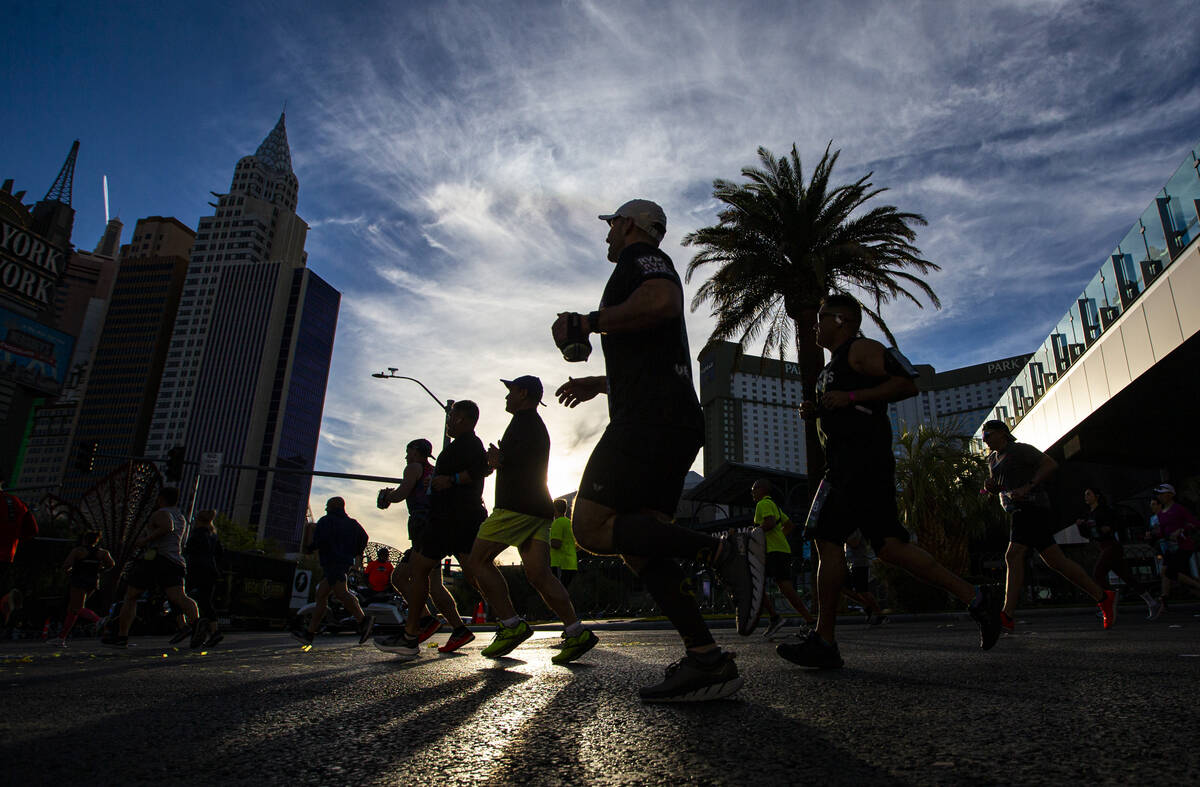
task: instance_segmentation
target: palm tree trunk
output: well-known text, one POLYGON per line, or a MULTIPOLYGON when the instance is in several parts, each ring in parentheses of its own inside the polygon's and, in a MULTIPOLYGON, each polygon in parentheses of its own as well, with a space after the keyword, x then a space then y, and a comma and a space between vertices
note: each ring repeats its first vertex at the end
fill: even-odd
MULTIPOLYGON (((817 321, 818 305, 793 307, 789 304, 784 307, 795 326, 795 337, 803 398, 808 401, 815 401, 815 387, 817 379, 825 365, 824 351, 816 342, 814 327, 817 321)), ((805 436, 809 498, 814 494, 819 480, 824 474, 825 460, 814 422, 808 420, 805 424, 805 436)))

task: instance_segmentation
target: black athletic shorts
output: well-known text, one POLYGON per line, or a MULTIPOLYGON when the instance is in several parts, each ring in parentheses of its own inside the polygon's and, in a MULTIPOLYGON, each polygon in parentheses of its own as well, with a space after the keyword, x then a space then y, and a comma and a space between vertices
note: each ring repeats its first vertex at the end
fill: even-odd
POLYGON ((855 592, 862 593, 869 592, 870 566, 860 566, 850 567, 848 571, 846 587, 850 590, 855 592))
POLYGON ((157 556, 152 560, 136 559, 133 566, 128 575, 128 585, 139 590, 145 590, 155 587, 166 589, 184 585, 186 571, 184 566, 169 559, 161 556, 157 556))
POLYGON ((1033 548, 1039 552, 1056 544, 1054 534, 1059 528, 1055 523, 1051 509, 1036 506, 1010 511, 1011 528, 1010 533, 1010 542, 1033 548))
POLYGON ((612 509, 619 513, 631 513, 646 509, 674 516, 686 476, 703 442, 703 435, 692 431, 659 427, 609 424, 591 455, 582 476, 579 489, 579 497, 612 509))
POLYGON ((766 553, 765 572, 766 579, 773 581, 791 581, 792 554, 788 552, 772 551, 766 553))
POLYGON ((473 516, 470 520, 448 523, 433 521, 423 530, 413 548, 418 553, 434 561, 439 561, 448 556, 466 555, 470 553, 482 520, 477 522, 473 516))
POLYGON ((893 469, 885 467, 871 472, 863 472, 846 481, 831 481, 828 477, 822 480, 812 503, 806 525, 805 537, 843 544, 857 528, 869 542, 877 555, 883 547, 885 539, 890 537, 904 543, 910 542, 910 535, 900 522, 896 502, 896 490, 893 469))

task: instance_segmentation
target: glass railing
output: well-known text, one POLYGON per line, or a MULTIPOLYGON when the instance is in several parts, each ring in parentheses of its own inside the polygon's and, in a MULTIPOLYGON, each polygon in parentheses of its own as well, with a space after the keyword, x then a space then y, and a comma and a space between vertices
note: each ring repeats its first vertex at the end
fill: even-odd
POLYGON ((1163 188, 1101 265, 1097 272, 994 406, 989 417, 1003 420, 1013 428, 1087 351, 1200 234, 1200 145, 1196 145, 1163 188))

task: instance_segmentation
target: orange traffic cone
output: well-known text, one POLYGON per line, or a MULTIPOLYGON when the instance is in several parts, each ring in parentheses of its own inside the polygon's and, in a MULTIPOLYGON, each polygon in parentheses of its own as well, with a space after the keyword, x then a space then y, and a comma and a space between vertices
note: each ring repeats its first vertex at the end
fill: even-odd
POLYGON ((472 619, 472 624, 486 624, 486 614, 484 604, 481 600, 477 606, 476 610, 472 619))

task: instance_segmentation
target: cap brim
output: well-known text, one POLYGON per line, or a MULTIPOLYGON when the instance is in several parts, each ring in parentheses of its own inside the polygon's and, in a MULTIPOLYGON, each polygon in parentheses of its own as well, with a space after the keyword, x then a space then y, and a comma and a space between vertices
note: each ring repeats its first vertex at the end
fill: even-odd
POLYGON ((609 221, 618 217, 620 214, 611 214, 599 215, 598 218, 603 221, 609 221))

